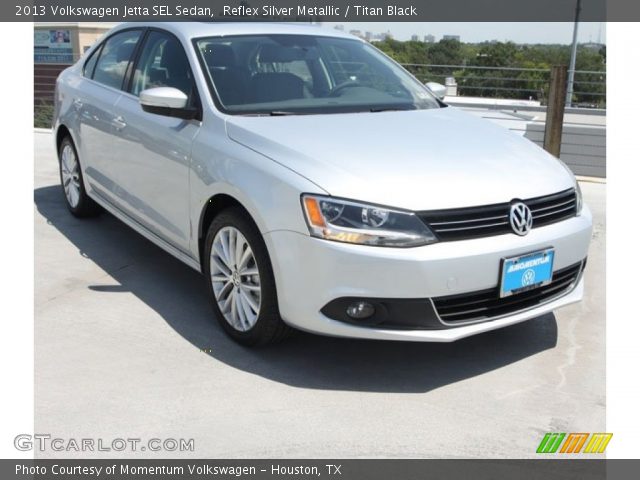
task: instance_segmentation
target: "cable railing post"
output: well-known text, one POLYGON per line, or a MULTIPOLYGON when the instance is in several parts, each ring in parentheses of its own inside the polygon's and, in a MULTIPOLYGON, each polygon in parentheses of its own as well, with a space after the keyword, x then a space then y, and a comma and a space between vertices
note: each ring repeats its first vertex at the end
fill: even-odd
POLYGON ((544 149, 555 156, 560 157, 565 106, 566 95, 567 91, 567 66, 563 65, 552 66, 551 72, 549 93, 545 124, 544 145, 544 149))

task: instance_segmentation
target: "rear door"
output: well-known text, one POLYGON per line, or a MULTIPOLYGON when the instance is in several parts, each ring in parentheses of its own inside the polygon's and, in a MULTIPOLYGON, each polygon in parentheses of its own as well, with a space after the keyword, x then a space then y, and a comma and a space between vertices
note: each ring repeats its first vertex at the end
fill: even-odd
POLYGON ((137 45, 142 35, 142 29, 133 29, 116 33, 107 39, 85 63, 81 85, 74 93, 73 106, 77 111, 80 128, 80 156, 83 166, 85 180, 91 190, 113 203, 118 203, 118 173, 114 167, 115 159, 123 153, 114 150, 114 137, 117 132, 117 115, 114 107, 121 95, 125 77, 137 45))
POLYGON ((116 112, 124 124, 117 131, 117 139, 114 145, 117 151, 127 153, 118 157, 115 162, 119 173, 126 213, 154 233, 187 254, 190 242, 189 189, 189 174, 192 143, 200 128, 200 120, 186 120, 149 113, 142 110, 138 98, 141 91, 155 87, 174 87, 187 94, 193 106, 200 104, 190 64, 180 41, 170 33, 157 29, 149 29, 133 69, 129 88, 116 103, 116 112))

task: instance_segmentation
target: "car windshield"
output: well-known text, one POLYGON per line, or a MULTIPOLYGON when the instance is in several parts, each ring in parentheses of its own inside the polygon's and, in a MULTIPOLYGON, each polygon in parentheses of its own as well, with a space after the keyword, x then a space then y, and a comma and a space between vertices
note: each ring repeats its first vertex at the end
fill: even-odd
POLYGON ((353 39, 306 35, 268 35, 264 34, 201 38, 194 42, 210 81, 212 92, 223 111, 230 114, 261 115, 314 114, 440 108, 440 104, 426 87, 368 43, 353 39))

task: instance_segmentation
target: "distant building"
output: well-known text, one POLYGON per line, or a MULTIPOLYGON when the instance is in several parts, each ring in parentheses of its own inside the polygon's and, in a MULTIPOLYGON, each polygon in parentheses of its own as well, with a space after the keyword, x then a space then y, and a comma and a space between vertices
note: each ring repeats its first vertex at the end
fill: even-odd
POLYGON ((424 43, 434 43, 435 41, 435 36, 430 34, 424 36, 424 43))
POLYGON ((366 31, 364 36, 365 40, 370 41, 372 40, 373 36, 372 32, 368 31, 366 31))
POLYGON ((419 36, 417 34, 413 34, 411 37, 411 41, 418 42, 419 40, 419 36))
POLYGON ((53 23, 35 22, 33 29, 34 40, 33 45, 34 79, 34 101, 36 105, 53 104, 55 82, 60 72, 78 60, 82 55, 89 48, 111 28, 115 25, 115 23, 105 22, 59 22, 53 23))
POLYGON ((458 35, 443 35, 442 39, 445 40, 451 40, 455 41, 460 42, 460 36, 458 35))
POLYGON ((374 34, 372 38, 371 39, 372 42, 380 41, 384 41, 388 39, 392 39, 394 37, 393 36, 390 31, 386 31, 388 32, 374 34))
POLYGON ((108 30, 113 27, 116 23, 83 22, 41 23, 37 21, 34 25, 34 64, 55 64, 68 65, 73 63, 99 38, 108 30))
POLYGON ((362 32, 359 30, 354 29, 349 31, 350 34, 358 37, 363 38, 362 32))
POLYGON ((344 25, 335 25, 334 29, 341 31, 344 31, 344 25))

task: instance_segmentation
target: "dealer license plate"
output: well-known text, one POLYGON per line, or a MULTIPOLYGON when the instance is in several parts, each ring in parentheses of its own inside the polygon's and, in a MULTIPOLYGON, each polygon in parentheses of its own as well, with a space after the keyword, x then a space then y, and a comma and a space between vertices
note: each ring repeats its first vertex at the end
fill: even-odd
POLYGON ((549 248, 541 251, 526 254, 516 257, 506 258, 502 260, 500 291, 500 298, 505 297, 543 286, 551 282, 553 274, 554 252, 554 248, 549 248))

